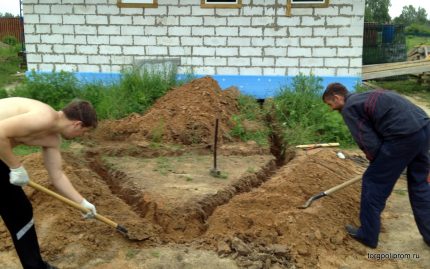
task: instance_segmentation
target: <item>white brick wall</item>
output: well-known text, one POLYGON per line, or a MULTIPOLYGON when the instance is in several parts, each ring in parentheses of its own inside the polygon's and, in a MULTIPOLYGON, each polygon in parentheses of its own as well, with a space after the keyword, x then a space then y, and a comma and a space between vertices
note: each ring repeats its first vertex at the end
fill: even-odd
POLYGON ((158 0, 159 8, 118 8, 115 0, 25 0, 24 5, 25 35, 28 54, 28 67, 42 71, 61 70, 84 72, 118 72, 123 68, 131 65, 135 59, 180 58, 180 70, 193 70, 195 74, 224 75, 284 75, 293 76, 301 72, 310 72, 322 76, 360 76, 361 68, 364 0, 332 0, 328 8, 293 8, 291 17, 286 16, 285 2, 262 0, 243 0, 243 5, 241 9, 201 8, 199 0, 158 0))

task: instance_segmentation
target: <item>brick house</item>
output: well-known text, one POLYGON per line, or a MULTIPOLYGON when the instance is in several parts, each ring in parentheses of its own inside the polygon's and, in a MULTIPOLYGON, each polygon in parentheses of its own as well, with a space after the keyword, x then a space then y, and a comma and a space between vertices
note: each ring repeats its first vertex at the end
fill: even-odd
POLYGON ((323 6, 313 5, 289 6, 290 0, 243 0, 234 5, 204 5, 205 0, 123 0, 25 0, 23 5, 24 13, 24 25, 28 68, 41 72, 50 72, 55 69, 74 72, 80 79, 118 79, 122 69, 139 62, 168 59, 176 59, 180 75, 192 71, 196 76, 212 75, 222 87, 236 86, 245 93, 261 98, 272 96, 279 87, 288 83, 299 73, 308 74, 312 73, 323 78, 325 84, 335 81, 342 82, 352 89, 361 79, 363 33, 365 0, 355 0, 303 1, 308 2, 329 2, 323 6))

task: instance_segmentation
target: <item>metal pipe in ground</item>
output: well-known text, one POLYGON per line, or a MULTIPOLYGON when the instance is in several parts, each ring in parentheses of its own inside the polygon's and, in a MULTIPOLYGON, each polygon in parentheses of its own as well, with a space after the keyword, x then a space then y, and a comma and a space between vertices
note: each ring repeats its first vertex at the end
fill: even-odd
POLYGON ((221 174, 219 170, 217 168, 217 151, 218 135, 218 131, 219 119, 217 118, 215 122, 214 138, 213 151, 213 167, 210 171, 210 174, 215 177, 220 175, 221 174))

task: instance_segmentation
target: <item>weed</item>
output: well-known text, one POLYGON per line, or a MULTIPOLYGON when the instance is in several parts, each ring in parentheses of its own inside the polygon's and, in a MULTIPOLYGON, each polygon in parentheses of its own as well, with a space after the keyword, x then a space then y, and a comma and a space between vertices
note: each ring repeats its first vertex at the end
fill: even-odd
POLYGON ((192 178, 188 176, 187 176, 185 180, 188 182, 192 181, 194 179, 192 178))
POLYGON ((131 259, 135 258, 135 256, 141 251, 138 249, 128 249, 126 253, 126 259, 131 259))
POLYGON ((31 146, 23 145, 19 145, 13 149, 14 154, 15 154, 19 156, 23 156, 38 152, 39 152, 41 151, 40 147, 31 146))

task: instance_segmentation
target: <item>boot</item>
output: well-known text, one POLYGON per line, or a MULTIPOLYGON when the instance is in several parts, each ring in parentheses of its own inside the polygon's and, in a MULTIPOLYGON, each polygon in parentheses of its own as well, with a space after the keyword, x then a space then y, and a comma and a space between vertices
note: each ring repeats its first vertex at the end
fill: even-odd
POLYGON ((51 265, 47 262, 45 262, 46 267, 44 268, 47 269, 57 269, 59 268, 51 265))
POLYGON ((363 239, 358 236, 358 228, 350 224, 347 224, 345 227, 346 230, 348 234, 349 235, 354 239, 364 245, 371 248, 375 249, 377 246, 377 245, 366 243, 363 239))

